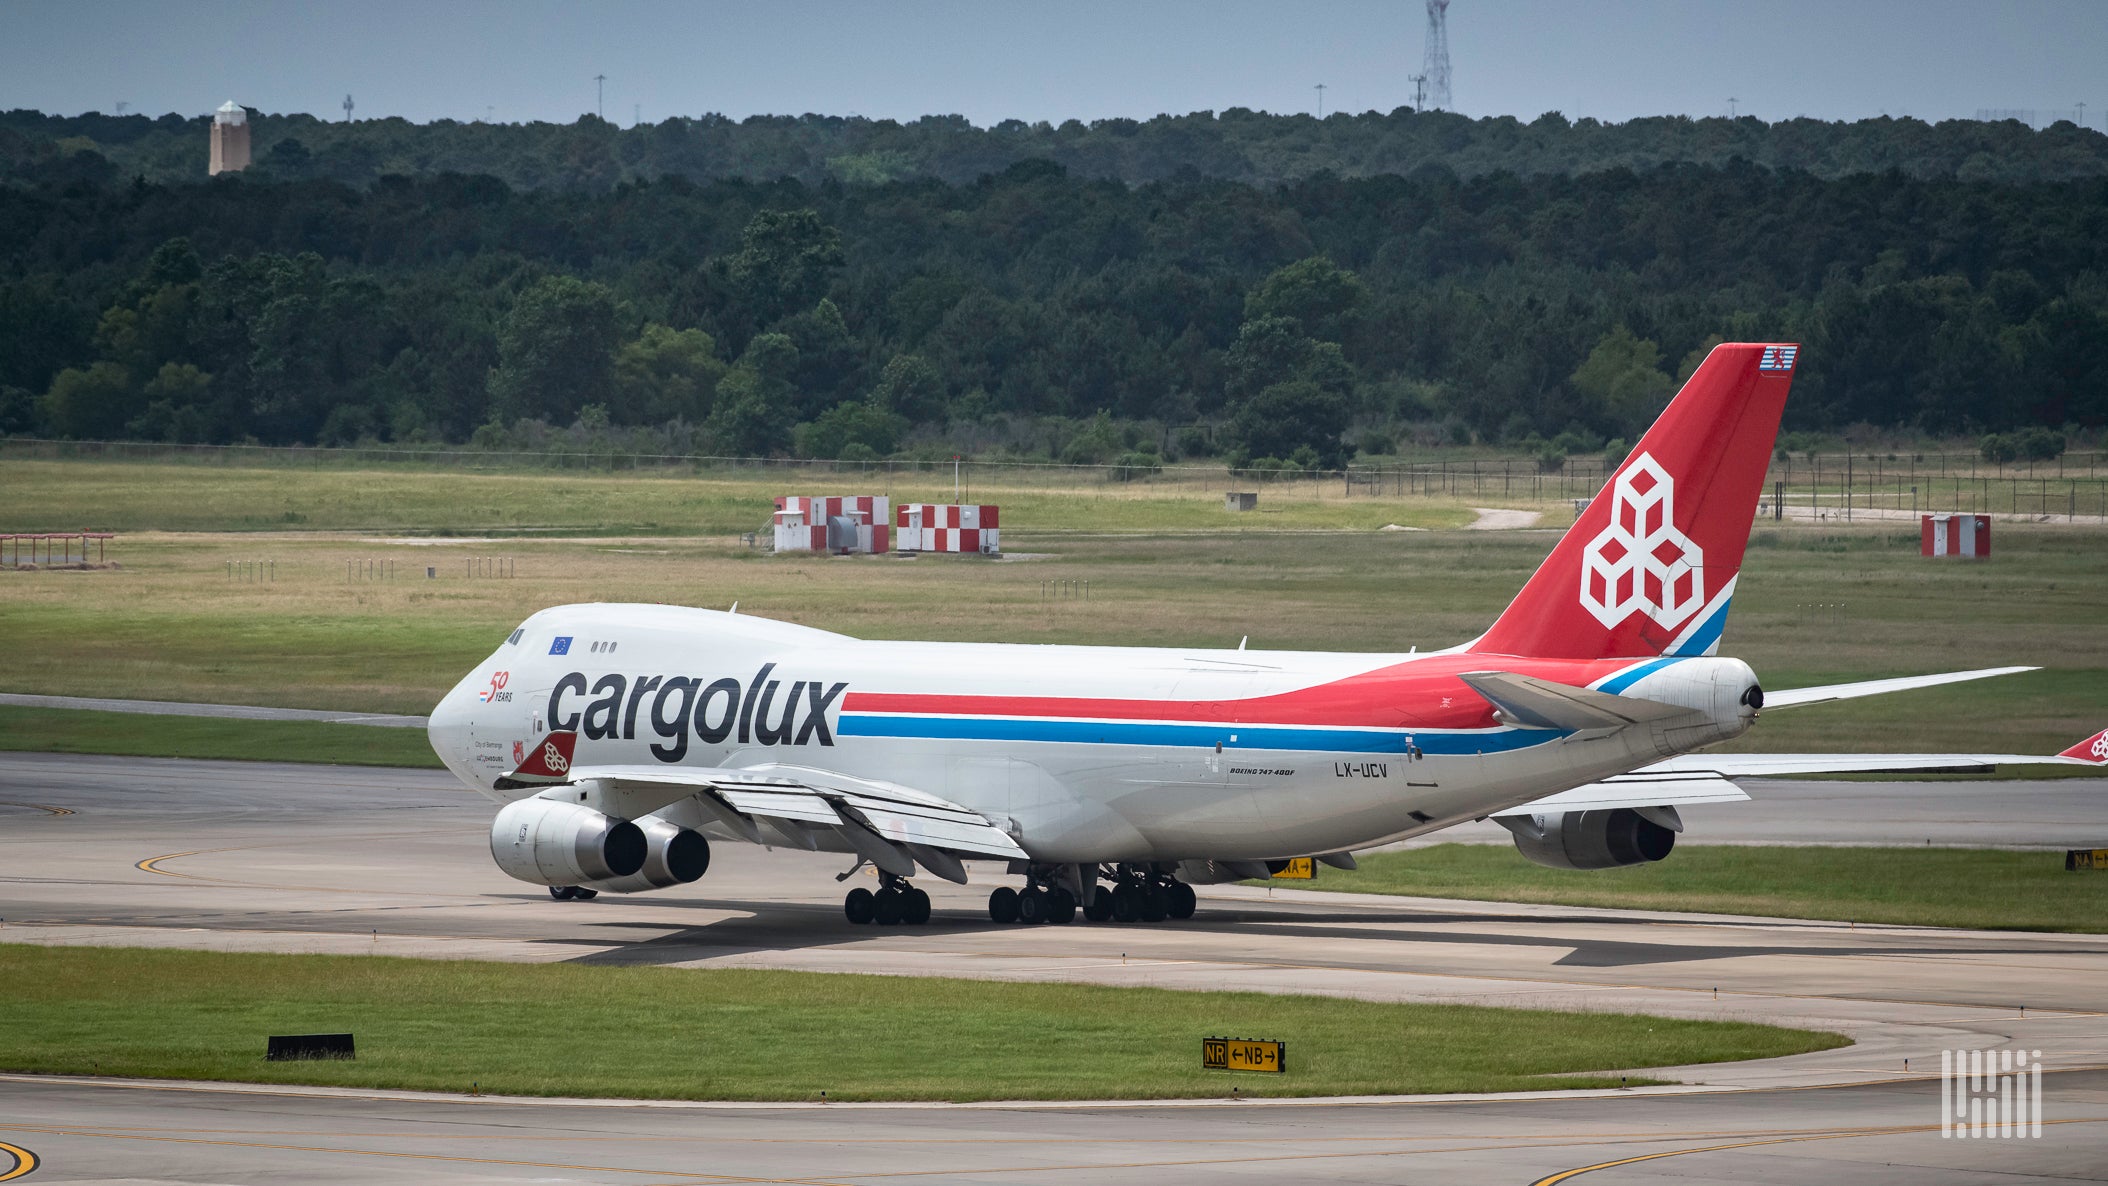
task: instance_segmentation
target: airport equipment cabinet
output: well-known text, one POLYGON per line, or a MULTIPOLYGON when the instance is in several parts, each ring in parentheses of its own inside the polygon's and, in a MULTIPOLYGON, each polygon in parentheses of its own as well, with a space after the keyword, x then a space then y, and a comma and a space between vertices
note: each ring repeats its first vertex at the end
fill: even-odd
POLYGON ((1921 555, 1925 557, 1951 557, 1988 558, 1991 550, 1991 519, 1986 515, 1942 514, 1921 515, 1921 555))
POLYGON ((1000 554, 999 508, 995 505, 903 504, 897 509, 896 534, 899 550, 943 553, 1000 554))
POLYGON ((824 497, 786 496, 775 499, 774 544, 776 551, 821 551, 838 553, 884 553, 891 550, 890 499, 886 496, 846 496, 824 497))

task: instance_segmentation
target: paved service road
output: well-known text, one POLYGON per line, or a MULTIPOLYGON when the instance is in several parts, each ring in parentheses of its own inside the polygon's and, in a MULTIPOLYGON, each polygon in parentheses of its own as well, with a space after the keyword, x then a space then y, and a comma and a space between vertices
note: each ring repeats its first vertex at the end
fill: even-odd
POLYGON ((0 693, 0 705, 158 715, 176 715, 255 720, 305 721, 424 729, 429 719, 423 716, 235 705, 0 693))
MULTIPOLYGON (((486 852, 490 806, 434 771, 0 754, 0 937, 17 942, 390 953, 522 961, 769 967, 1346 994, 1371 998, 1620 1010, 1771 1021, 1847 1031, 1857 1046, 1786 1059, 1652 1072, 1709 1090, 1515 1101, 875 1108, 677 1107, 480 1100, 446 1104, 334 1093, 0 1080, 0 1175, 11 1145, 43 1159, 34 1181, 874 1181, 900 1175, 962 1181, 1186 1181, 1201 1177, 1525 1183, 1596 1163, 1667 1154, 1586 1175, 1587 1182, 1664 1178, 1808 1182, 2103 1181, 2108 1156, 2108 937, 1993 933, 1209 887, 1196 920, 1154 927, 993 927, 981 908, 994 867, 973 888, 930 883, 938 914, 927 928, 850 928, 838 915, 840 857, 719 845, 706 880, 673 893, 562 904, 495 871, 486 852), (1944 1049, 2019 1046, 2044 1053, 2048 1124, 2041 1139, 1968 1143, 1940 1139, 1939 1085, 1924 1078, 1944 1049)), ((2041 842, 2105 820, 2100 781, 1981 784, 2016 830, 2041 842)), ((1899 813, 1897 784, 1830 784, 1769 823, 1753 803, 1735 839, 1776 827, 1797 841, 1828 816, 1881 840, 1879 819, 1899 813)), ((1713 814, 1726 832, 1736 808, 1713 814)))
POLYGON ((1942 1140, 1938 1082, 1928 1080, 1804 1091, 1384 1104, 1323 1103, 922 1107, 624 1105, 267 1090, 0 1078, 0 1140, 42 1157, 38 1181, 388 1183, 592 1182, 610 1183, 836 1182, 1027 1183, 1055 1186, 1119 1186, 1130 1182, 1538 1184, 1583 1167, 1626 1162, 1579 1178, 1589 1185, 1647 1180, 1803 1184, 1984 1182, 2014 1185, 2108 1181, 2108 1072, 2078 1071, 2049 1076, 2044 1092, 2050 1116, 2039 1139, 1942 1140))

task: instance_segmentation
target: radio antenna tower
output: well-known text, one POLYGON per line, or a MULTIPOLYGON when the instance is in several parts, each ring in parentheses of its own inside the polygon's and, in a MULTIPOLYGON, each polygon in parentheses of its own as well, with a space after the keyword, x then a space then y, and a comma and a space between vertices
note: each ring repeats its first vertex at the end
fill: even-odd
POLYGON ((1451 70, 1446 33, 1446 11, 1451 0, 1425 0, 1428 20, 1423 71, 1426 93, 1426 109, 1447 110, 1452 107, 1451 70))
POLYGON ((345 115, 345 121, 350 123, 355 104, 351 95, 347 93, 341 105, 345 115))

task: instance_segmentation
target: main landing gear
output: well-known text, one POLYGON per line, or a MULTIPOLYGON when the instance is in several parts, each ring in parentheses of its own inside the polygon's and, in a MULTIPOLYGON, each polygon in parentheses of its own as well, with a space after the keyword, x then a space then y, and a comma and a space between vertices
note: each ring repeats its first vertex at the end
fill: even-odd
POLYGON ((844 913, 849 923, 861 925, 874 923, 881 926, 909 925, 918 926, 928 923, 931 912, 931 901, 927 893, 908 884, 903 878, 881 872, 881 887, 876 893, 862 886, 848 892, 844 901, 844 913))
POLYGON ((1045 924, 1065 924, 1073 921, 1078 908, 1075 896, 1069 889, 1060 886, 1044 887, 1034 882, 1029 882, 1022 891, 1003 886, 991 892, 988 908, 991 919, 997 923, 1045 924))
POLYGON ((558 900, 590 900, 597 897, 598 891, 589 888, 573 886, 550 886, 549 891, 551 898, 558 900))
POLYGON ((1079 911, 1089 922, 1157 922, 1192 918, 1198 901, 1192 888, 1176 879, 1169 871, 1142 865, 1122 865, 1093 870, 1083 867, 1029 870, 1027 885, 1022 891, 1002 886, 991 893, 988 908, 994 922, 1030 924, 1071 922, 1079 911), (1089 884, 1081 904, 1069 885, 1082 885, 1087 878, 1089 884), (1111 887, 1098 883, 1109 878, 1111 887))

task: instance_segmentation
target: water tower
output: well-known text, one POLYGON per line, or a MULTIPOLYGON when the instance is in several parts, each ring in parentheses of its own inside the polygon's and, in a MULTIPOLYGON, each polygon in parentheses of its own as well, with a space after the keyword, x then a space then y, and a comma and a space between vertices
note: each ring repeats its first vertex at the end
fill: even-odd
POLYGON ((244 108, 230 100, 216 110, 211 128, 209 175, 245 170, 251 163, 250 130, 244 108))

